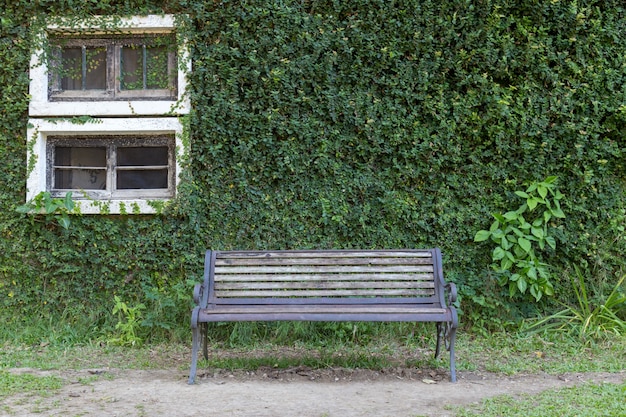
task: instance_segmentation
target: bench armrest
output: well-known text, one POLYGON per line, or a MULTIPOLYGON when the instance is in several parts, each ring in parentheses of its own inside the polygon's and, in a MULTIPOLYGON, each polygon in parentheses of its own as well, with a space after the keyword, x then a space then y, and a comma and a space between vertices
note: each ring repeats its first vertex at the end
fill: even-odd
POLYGON ((451 305, 455 302, 457 301, 457 291, 456 286, 455 284, 450 282, 445 285, 445 289, 448 293, 448 304, 451 305))
POLYGON ((194 288, 193 295, 193 300, 196 305, 200 305, 202 298, 202 297, 204 290, 204 285, 202 284, 196 284, 194 288))

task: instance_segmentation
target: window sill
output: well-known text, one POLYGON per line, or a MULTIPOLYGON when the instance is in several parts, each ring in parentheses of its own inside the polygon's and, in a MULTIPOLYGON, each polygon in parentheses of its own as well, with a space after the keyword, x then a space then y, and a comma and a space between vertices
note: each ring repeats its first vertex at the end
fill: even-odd
POLYGON ((159 213, 170 200, 169 199, 155 200, 126 199, 124 200, 87 200, 73 199, 81 214, 155 214, 159 213))

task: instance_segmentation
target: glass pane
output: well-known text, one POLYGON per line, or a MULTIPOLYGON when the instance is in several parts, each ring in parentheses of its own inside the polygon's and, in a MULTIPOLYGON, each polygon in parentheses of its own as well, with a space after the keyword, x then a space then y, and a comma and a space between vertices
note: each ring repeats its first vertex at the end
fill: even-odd
POLYGON ((129 45, 121 48, 121 90, 138 90, 143 89, 143 45, 129 45))
POLYGON ((165 89, 169 87, 168 76, 168 52, 166 47, 146 47, 147 69, 146 79, 147 89, 165 89))
POLYGON ((86 48, 86 66, 85 89, 106 89, 106 48, 86 48))
POLYGON ((82 90, 82 47, 75 47, 73 48, 62 48, 61 53, 61 90, 82 90))
POLYGON ((168 189, 168 169, 158 169, 156 170, 118 170, 117 175, 117 189, 168 189))
POLYGON ((117 166, 168 166, 168 146, 162 146, 160 147, 117 147, 117 166))
POLYGON ((73 189, 96 190, 102 190, 106 188, 106 149, 103 147, 55 147, 54 189, 73 189))
POLYGON ((69 147, 55 146, 55 157, 54 166, 87 167, 106 167, 106 147, 69 147))

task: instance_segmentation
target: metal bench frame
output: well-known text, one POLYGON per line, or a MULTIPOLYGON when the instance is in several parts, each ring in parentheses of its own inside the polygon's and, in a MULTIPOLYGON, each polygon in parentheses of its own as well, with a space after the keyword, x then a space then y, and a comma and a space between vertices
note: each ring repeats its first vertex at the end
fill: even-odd
POLYGON ((456 383, 455 344, 458 316, 453 304, 457 297, 456 284, 444 282, 441 253, 438 248, 414 250, 256 251, 207 251, 205 256, 204 283, 195 285, 194 294, 195 307, 191 313, 192 341, 192 361, 188 384, 193 384, 196 376, 199 350, 202 341, 204 358, 208 360, 207 337, 207 322, 269 321, 361 321, 394 322, 435 322, 437 329, 436 359, 444 346, 450 353, 450 380, 456 383))

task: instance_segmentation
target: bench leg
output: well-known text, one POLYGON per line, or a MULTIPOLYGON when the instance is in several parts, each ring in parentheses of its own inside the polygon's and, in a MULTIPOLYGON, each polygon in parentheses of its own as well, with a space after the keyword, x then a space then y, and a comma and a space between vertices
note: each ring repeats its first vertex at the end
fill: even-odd
POLYGON ((192 329, 192 360, 189 378, 188 383, 190 385, 194 384, 197 370, 198 356, 199 352, 200 334, 200 330, 197 326, 192 329))
POLYGON ((444 330, 441 322, 436 324, 437 332, 437 339, 435 355, 435 359, 439 359, 440 349, 441 351, 442 338, 444 337, 443 332, 444 330))
POLYGON ((435 359, 438 359, 441 351, 441 347, 444 346, 450 353, 450 378, 452 383, 457 381, 456 373, 455 354, 456 328, 450 323, 437 323, 437 342, 435 354, 435 359))
POLYGON ((200 334, 201 339, 202 337, 203 349, 203 355, 204 359, 208 361, 208 323, 201 323, 200 334))
POLYGON ((455 357, 455 347, 456 331, 456 327, 451 327, 449 337, 450 365, 450 379, 452 383, 457 382, 456 370, 455 357))

